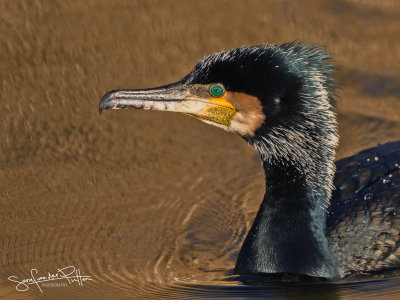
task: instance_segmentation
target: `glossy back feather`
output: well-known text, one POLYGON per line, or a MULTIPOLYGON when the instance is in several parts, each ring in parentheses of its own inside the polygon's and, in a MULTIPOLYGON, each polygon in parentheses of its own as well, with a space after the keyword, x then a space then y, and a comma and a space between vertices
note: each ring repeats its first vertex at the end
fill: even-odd
POLYGON ((374 273, 400 266, 400 142, 394 142, 366 150, 354 156, 342 159, 336 162, 337 169, 334 182, 335 186, 331 201, 327 223, 327 235, 331 249, 345 275, 357 273, 374 273))

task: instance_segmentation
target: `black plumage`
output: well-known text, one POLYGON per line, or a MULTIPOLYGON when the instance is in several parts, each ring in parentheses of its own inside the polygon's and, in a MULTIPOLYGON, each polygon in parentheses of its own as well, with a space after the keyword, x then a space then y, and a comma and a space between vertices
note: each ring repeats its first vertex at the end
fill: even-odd
POLYGON ((315 277, 332 278, 368 272, 379 272, 400 266, 399 234, 400 222, 398 215, 400 204, 400 142, 388 144, 371 149, 349 158, 341 160, 334 164, 335 148, 338 142, 336 119, 334 111, 335 82, 331 76, 334 70, 331 59, 321 48, 303 43, 243 47, 211 55, 202 59, 188 75, 174 84, 146 90, 121 90, 108 92, 100 102, 100 109, 136 108, 166 110, 186 113, 208 123, 238 133, 260 154, 265 172, 266 182, 266 192, 255 221, 244 242, 236 263, 235 274, 297 274, 315 277), (224 96, 212 94, 212 89, 225 91, 224 96))
POLYGON ((327 235, 331 249, 340 267, 346 275, 357 273, 377 273, 388 269, 399 268, 400 262, 400 142, 394 142, 366 150, 354 156, 342 159, 336 162, 335 187, 332 196, 327 223, 327 235))

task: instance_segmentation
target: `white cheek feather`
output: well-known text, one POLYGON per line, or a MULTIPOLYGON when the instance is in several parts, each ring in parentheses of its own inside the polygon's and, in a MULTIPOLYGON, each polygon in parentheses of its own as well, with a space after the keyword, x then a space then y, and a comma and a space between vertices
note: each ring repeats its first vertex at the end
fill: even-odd
POLYGON ((237 112, 232 119, 230 125, 231 131, 237 132, 238 133, 243 136, 253 136, 255 131, 262 121, 260 123, 260 119, 264 119, 264 116, 255 115, 250 113, 241 112, 237 112))
POLYGON ((247 126, 243 119, 243 115, 239 112, 235 114, 230 123, 230 126, 231 130, 236 132, 241 135, 243 135, 245 134, 247 130, 247 126))

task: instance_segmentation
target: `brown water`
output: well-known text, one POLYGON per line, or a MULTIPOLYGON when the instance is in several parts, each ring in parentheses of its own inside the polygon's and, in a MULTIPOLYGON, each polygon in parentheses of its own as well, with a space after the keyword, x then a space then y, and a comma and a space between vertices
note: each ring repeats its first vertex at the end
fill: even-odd
POLYGON ((134 111, 105 112, 100 118, 97 103, 106 91, 117 88, 144 88, 172 82, 187 74, 199 58, 214 52, 243 45, 304 40, 324 45, 335 56, 340 86, 337 110, 341 135, 338 158, 353 154, 364 148, 400 138, 400 4, 395 0, 333 1, 89 1, 22 1, 0 0, 0 252, 0 297, 10 299, 41 298, 45 299, 212 298, 284 298, 325 299, 371 297, 396 299, 400 293, 400 278, 349 280, 325 283, 290 284, 271 282, 256 286, 243 283, 231 274, 238 251, 251 224, 264 193, 263 173, 258 157, 240 138, 187 117, 169 113, 134 111), (30 278, 31 269, 37 269, 40 277, 67 266, 74 266, 91 278, 80 285, 61 280, 66 286, 56 287, 30 285, 26 292, 19 292, 8 277, 13 276, 19 280, 30 278))

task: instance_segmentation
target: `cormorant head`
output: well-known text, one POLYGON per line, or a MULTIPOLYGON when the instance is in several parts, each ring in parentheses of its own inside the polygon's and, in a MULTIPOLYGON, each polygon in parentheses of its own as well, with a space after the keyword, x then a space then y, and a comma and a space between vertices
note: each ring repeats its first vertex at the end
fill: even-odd
MULTIPOLYGON (((336 122, 333 106, 334 83, 330 76, 332 67, 327 56, 320 48, 301 43, 278 45, 264 45, 243 47, 211 55, 199 61, 192 71, 178 82, 165 86, 143 90, 115 90, 105 94, 100 103, 100 109, 123 109, 130 108, 179 112, 192 116, 205 122, 239 134, 260 154, 268 182, 274 182, 266 187, 266 199, 272 199, 272 204, 265 204, 269 215, 278 212, 271 223, 259 223, 261 233, 275 224, 276 241, 271 241, 271 245, 283 245, 282 250, 287 252, 282 257, 266 246, 268 239, 256 234, 247 236, 234 272, 241 274, 286 272, 303 274, 322 277, 334 277, 336 273, 328 248, 328 243, 325 237, 325 210, 331 194, 334 171, 334 149, 337 143, 336 122), (293 227, 281 225, 289 220, 296 232, 304 222, 312 232, 303 237, 307 244, 297 246, 298 235, 287 235, 296 237, 296 242, 289 241, 280 229, 293 227), (295 261, 291 254, 296 258, 304 256, 304 260, 316 259, 309 265, 299 260, 295 261), (291 260, 285 261, 286 256, 291 260)), ((260 212, 256 218, 264 218, 260 212)))
MULTIPOLYGON (((334 85, 330 75, 332 69, 327 56, 320 48, 302 43, 292 43, 279 45, 264 45, 243 47, 211 55, 200 60, 191 72, 178 82, 160 87, 142 90, 114 90, 107 93, 100 102, 100 109, 120 109, 131 108, 180 112, 197 118, 205 122, 239 134, 262 154, 280 152, 279 145, 286 147, 297 140, 303 138, 307 130, 318 131, 321 122, 330 123, 327 130, 336 135, 335 118, 332 111, 334 85)), ((314 142, 310 139, 307 143, 314 142)))

